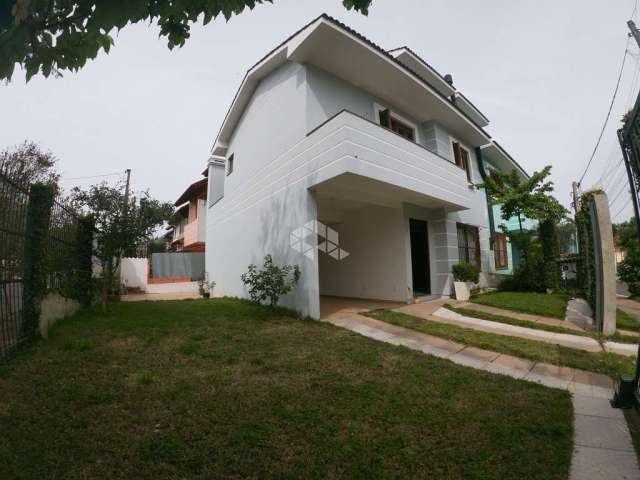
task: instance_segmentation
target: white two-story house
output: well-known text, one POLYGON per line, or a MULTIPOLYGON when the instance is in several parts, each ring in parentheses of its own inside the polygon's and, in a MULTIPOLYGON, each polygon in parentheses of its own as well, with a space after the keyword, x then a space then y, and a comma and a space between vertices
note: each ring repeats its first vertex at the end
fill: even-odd
MULTIPOLYGON (((251 262, 260 265, 265 255, 270 253, 278 264, 299 264, 302 274, 297 288, 281 302, 313 317, 319 317, 322 297, 329 296, 411 302, 417 297, 450 295, 452 287, 451 266, 462 260, 478 263, 482 271, 482 281, 495 270, 494 229, 485 191, 474 188, 491 169, 525 172, 483 129, 489 121, 466 97, 456 90, 450 76, 443 77, 407 47, 386 51, 331 17, 322 15, 277 46, 247 72, 216 138, 209 163, 207 216, 206 269, 210 279, 216 282, 215 295, 248 296, 240 277, 251 262)), ((506 251, 500 244, 498 253, 501 265, 506 251)))

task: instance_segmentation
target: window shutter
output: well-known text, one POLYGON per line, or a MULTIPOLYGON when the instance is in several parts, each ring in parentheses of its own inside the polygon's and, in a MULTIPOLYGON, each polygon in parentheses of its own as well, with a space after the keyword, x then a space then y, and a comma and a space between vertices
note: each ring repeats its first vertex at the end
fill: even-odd
POLYGON ((453 146, 454 158, 455 164, 463 168, 462 162, 461 149, 459 143, 455 142, 453 142, 453 146))
POLYGON ((380 125, 390 129, 391 127, 391 117, 389 109, 384 109, 386 110, 381 110, 379 113, 379 117, 380 125))
POLYGON ((462 163, 462 167, 466 172, 468 182, 471 183, 471 175, 469 161, 469 155, 467 151, 463 149, 459 148, 461 155, 462 163))

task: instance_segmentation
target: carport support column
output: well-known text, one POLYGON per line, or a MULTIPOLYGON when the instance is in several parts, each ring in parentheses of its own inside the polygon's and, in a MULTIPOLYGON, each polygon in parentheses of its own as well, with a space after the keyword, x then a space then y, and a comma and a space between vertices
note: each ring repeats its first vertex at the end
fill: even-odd
POLYGON ((435 284, 432 289, 432 293, 447 296, 451 294, 453 288, 451 271, 452 266, 459 262, 459 257, 457 241, 457 231, 456 222, 447 218, 447 213, 443 209, 442 217, 432 221, 433 226, 435 250, 432 254, 433 258, 432 265, 435 265, 435 284))

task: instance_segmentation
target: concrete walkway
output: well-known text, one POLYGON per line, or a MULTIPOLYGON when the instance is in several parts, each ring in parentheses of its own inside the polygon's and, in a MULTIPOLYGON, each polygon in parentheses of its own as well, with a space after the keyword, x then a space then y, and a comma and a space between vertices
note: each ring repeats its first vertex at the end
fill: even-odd
POLYGON ((612 397, 612 380, 607 376, 585 371, 530 361, 507 355, 467 346, 393 325, 360 315, 352 311, 336 311, 323 320, 380 341, 409 348, 476 369, 538 383, 550 387, 567 390, 573 394, 575 421, 574 449, 570 476, 570 480, 597 480, 640 479, 640 473, 628 428, 621 411, 615 410, 609 406, 608 399, 612 397))
POLYGON ((552 332, 530 328, 465 316, 448 309, 439 307, 440 304, 431 305, 427 304, 404 305, 393 310, 427 320, 450 324, 489 333, 538 341, 594 353, 605 351, 625 356, 636 356, 639 345, 607 341, 602 345, 592 337, 552 332))
POLYGON ((123 295, 120 297, 120 301, 125 302, 158 301, 173 300, 197 299, 201 298, 198 292, 176 292, 174 293, 168 293, 150 294, 146 293, 142 294, 133 294, 123 295))

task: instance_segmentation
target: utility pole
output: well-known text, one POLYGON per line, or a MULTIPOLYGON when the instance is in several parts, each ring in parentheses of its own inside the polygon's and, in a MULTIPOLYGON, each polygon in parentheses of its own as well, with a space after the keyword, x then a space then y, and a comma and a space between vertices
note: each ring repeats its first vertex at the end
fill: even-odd
POLYGON ((131 169, 126 169, 125 172, 127 176, 126 179, 125 195, 124 208, 124 215, 126 215, 126 212, 128 208, 129 193, 130 187, 130 181, 131 169))
POLYGON ((579 183, 574 181, 572 184, 573 205, 576 213, 581 210, 581 202, 580 185, 579 183))

